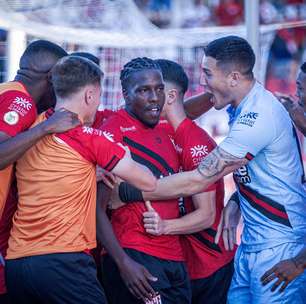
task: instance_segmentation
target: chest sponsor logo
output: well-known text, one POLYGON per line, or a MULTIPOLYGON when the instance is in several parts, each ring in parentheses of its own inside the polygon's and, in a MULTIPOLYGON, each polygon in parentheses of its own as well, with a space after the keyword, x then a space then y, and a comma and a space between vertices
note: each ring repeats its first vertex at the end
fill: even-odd
POLYGON ((235 170, 233 174, 234 176, 235 181, 241 184, 247 184, 251 183, 251 179, 249 175, 248 168, 247 166, 243 166, 236 170, 235 170))
POLYGON ((120 126, 120 128, 121 132, 136 131, 136 127, 135 126, 127 127, 123 128, 125 127, 120 126))
POLYGON ((94 129, 90 127, 83 126, 82 129, 83 133, 88 134, 93 134, 94 129))
POLYGON ((8 108, 8 109, 16 112, 22 116, 25 116, 32 107, 33 106, 32 103, 24 98, 20 97, 16 97, 13 102, 12 102, 8 108))
POLYGON ((13 111, 8 111, 10 112, 5 113, 3 118, 6 123, 10 125, 14 125, 18 123, 19 119, 19 116, 17 112, 13 111))
POLYGON ((247 112, 249 113, 242 114, 238 119, 237 124, 241 124, 249 126, 249 127, 253 127, 259 115, 258 113, 254 112, 247 112))
POLYGON ((159 294, 157 295, 152 299, 151 300, 147 299, 145 300, 145 304, 162 304, 161 296, 159 294))
POLYGON ((102 132, 105 137, 112 142, 114 142, 114 135, 112 133, 105 131, 102 132))

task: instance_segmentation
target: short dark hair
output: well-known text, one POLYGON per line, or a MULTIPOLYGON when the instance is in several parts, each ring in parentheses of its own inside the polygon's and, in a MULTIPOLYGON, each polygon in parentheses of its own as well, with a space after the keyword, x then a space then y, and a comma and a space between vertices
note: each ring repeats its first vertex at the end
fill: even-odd
POLYGON ((216 59, 218 65, 220 65, 223 67, 230 64, 235 66, 242 74, 253 78, 253 72, 252 72, 255 62, 255 55, 253 50, 249 43, 244 39, 240 37, 236 36, 227 36, 211 41, 204 49, 205 55, 216 59))
POLYGON ((158 59, 154 61, 160 66, 162 73, 164 81, 168 81, 173 83, 179 87, 180 88, 181 88, 183 94, 185 94, 188 89, 188 78, 182 66, 179 64, 173 61, 165 59, 158 59))
POLYGON ((157 63, 152 59, 146 57, 142 57, 142 58, 138 57, 133 59, 124 65, 123 69, 121 70, 120 77, 122 88, 124 91, 127 87, 128 83, 130 77, 133 73, 142 71, 148 69, 154 69, 159 71, 162 73, 161 69, 157 63))
POLYGON ((300 68, 303 73, 306 73, 306 62, 304 62, 301 66, 300 68))
POLYGON ((29 44, 20 59, 20 64, 19 62, 20 69, 31 69, 35 71, 43 73, 48 72, 59 59, 63 57, 68 55, 66 51, 63 48, 56 44, 46 40, 38 40, 29 44))
POLYGON ((99 66, 100 64, 100 59, 96 56, 88 52, 74 52, 69 55, 74 56, 78 56, 86 58, 92 61, 99 66))
POLYGON ((54 89, 56 96, 63 98, 67 97, 72 94, 76 92, 83 87, 89 84, 96 84, 100 83, 103 76, 103 72, 101 70, 98 65, 86 58, 78 56, 68 56, 63 58, 53 67, 51 75, 51 79, 54 89))

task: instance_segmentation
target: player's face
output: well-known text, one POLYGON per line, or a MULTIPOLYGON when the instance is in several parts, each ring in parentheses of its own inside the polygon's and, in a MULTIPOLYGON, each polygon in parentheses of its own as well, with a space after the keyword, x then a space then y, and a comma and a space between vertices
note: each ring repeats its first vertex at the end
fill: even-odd
POLYGON ((230 82, 229 75, 220 69, 217 65, 217 61, 213 58, 204 56, 202 62, 202 67, 201 65, 202 70, 201 75, 200 84, 204 86, 205 90, 213 95, 212 99, 211 99, 214 105, 215 109, 219 110, 223 108, 227 105, 231 103, 230 87, 229 82, 230 82))
POLYGON ((297 88, 297 97, 298 95, 300 105, 303 106, 305 111, 306 111, 306 73, 304 73, 301 71, 300 71, 297 78, 296 82, 297 88))
POLYGON ((137 72, 133 73, 130 77, 129 83, 125 94, 126 110, 132 115, 146 125, 150 127, 154 127, 158 123, 160 116, 162 110, 164 105, 165 99, 164 85, 161 73, 157 70, 150 69, 137 72))
POLYGON ((85 94, 87 111, 86 112, 83 123, 86 125, 92 125, 95 119, 96 113, 100 104, 102 91, 100 83, 99 84, 91 85, 89 87, 85 94))

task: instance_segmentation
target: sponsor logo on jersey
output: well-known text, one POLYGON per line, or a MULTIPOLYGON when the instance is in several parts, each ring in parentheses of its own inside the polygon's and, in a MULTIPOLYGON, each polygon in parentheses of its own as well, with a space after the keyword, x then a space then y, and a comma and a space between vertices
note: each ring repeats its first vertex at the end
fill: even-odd
POLYGON ((94 130, 93 128, 85 126, 83 126, 82 129, 83 133, 88 134, 93 134, 94 130))
POLYGON ((113 140, 114 135, 112 133, 105 131, 102 132, 105 137, 112 142, 114 142, 114 138, 113 140))
POLYGON ((208 153, 208 149, 206 145, 205 146, 203 145, 197 145, 195 146, 191 148, 190 147, 191 156, 193 157, 197 157, 206 156, 208 153))
POLYGON ((129 127, 123 128, 125 127, 120 126, 120 128, 121 132, 136 131, 136 127, 135 126, 129 127))
POLYGON ((19 116, 17 112, 13 111, 8 111, 10 112, 5 113, 3 118, 6 123, 10 125, 16 125, 19 120, 19 116))
POLYGON ((233 174, 234 176, 235 181, 241 184, 247 184, 251 183, 251 179, 249 175, 248 168, 247 166, 243 166, 236 170, 235 170, 233 174))
POLYGON ((158 295, 154 296, 154 298, 150 299, 146 299, 145 302, 145 304, 162 304, 162 302, 160 294, 156 294, 158 295))
POLYGON ((254 112, 249 112, 241 115, 240 116, 238 119, 237 124, 241 124, 246 125, 250 127, 253 127, 259 115, 258 113, 254 112))
POLYGON ((26 99, 22 97, 16 97, 14 101, 12 102, 22 107, 27 110, 30 110, 32 107, 32 103, 26 99))

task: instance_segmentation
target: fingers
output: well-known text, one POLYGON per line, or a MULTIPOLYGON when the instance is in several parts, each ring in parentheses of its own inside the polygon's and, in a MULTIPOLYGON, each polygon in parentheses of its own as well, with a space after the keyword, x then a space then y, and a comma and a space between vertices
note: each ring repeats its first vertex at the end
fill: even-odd
POLYGON ((263 284, 264 285, 265 285, 269 282, 275 278, 274 269, 275 271, 275 267, 272 267, 272 268, 265 272, 263 276, 262 275, 261 280, 263 284), (272 277, 273 274, 274 276, 272 279, 268 279, 271 277, 272 277))
POLYGON ((221 216, 218 227, 217 228, 217 232, 214 240, 215 244, 218 244, 222 233, 223 227, 223 222, 224 214, 222 209, 221 216))
POLYGON ((108 178, 108 177, 102 174, 99 176, 101 181, 103 181, 103 183, 111 189, 115 188, 114 187, 114 185, 108 178))
POLYGON ((285 282, 281 287, 279 291, 282 292, 284 291, 290 282, 290 280, 289 280, 285 281, 285 282))
POLYGON ((274 292, 284 280, 284 277, 283 277, 279 275, 278 279, 271 289, 271 292, 274 292))
POLYGON ((145 201, 145 205, 148 211, 155 211, 153 207, 152 206, 150 201, 145 201))
POLYGON ((228 235, 229 249, 232 251, 234 248, 235 243, 236 239, 236 230, 235 228, 231 228, 227 230, 229 231, 228 235))
POLYGON ((223 229, 222 237, 223 237, 224 246, 226 251, 229 251, 230 246, 229 245, 229 230, 227 229, 223 229))

